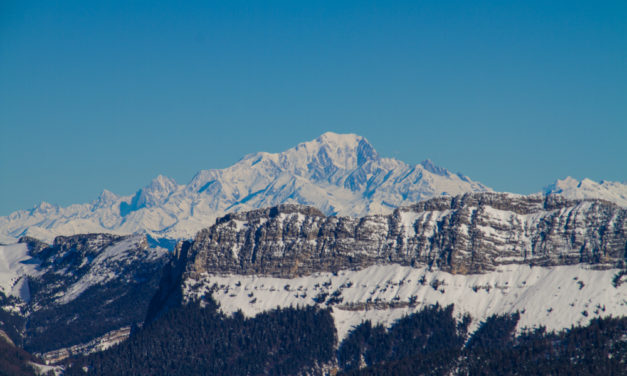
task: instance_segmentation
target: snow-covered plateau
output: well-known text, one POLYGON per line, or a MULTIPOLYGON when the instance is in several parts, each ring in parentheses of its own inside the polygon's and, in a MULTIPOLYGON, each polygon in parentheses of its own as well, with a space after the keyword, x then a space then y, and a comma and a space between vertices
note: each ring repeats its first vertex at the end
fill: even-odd
POLYGON ((456 197, 440 197, 398 209, 393 214, 358 218, 327 216, 313 208, 291 205, 232 214, 218 220, 215 225, 198 233, 193 241, 179 244, 175 252, 180 278, 173 274, 166 279, 182 285, 184 302, 196 302, 211 293, 226 314, 239 310, 250 316, 278 307, 318 305, 331 308, 340 339, 353 327, 367 319, 388 325, 403 316, 437 303, 442 306, 453 304, 458 318, 470 314, 474 327, 491 315, 520 312, 519 330, 544 326, 550 331, 586 324, 594 317, 627 316, 627 273, 625 269, 627 242, 627 210, 604 200, 569 200, 559 196, 530 195, 526 196, 498 193, 474 193, 456 197))
POLYGON ((173 252, 150 246, 146 235, 83 234, 57 238, 49 245, 32 238, 22 238, 18 245, 1 246, 0 314, 12 313, 18 324, 2 328, 29 351, 41 354, 52 362, 67 356, 101 350, 128 337, 128 328, 145 323, 183 302, 192 302, 210 292, 226 313, 241 310, 251 316, 275 307, 316 305, 331 308, 340 339, 354 326, 367 319, 388 325, 398 318, 433 304, 454 305, 458 317, 469 313, 475 326, 492 314, 520 312, 519 329, 542 325, 551 330, 584 324, 593 317, 627 315, 625 256, 627 240, 627 210, 604 200, 569 200, 560 196, 536 194, 527 196, 487 192, 433 198, 400 208, 387 215, 372 215, 359 218, 326 215, 314 207, 287 204, 226 215, 196 234, 193 240, 180 241, 173 252))

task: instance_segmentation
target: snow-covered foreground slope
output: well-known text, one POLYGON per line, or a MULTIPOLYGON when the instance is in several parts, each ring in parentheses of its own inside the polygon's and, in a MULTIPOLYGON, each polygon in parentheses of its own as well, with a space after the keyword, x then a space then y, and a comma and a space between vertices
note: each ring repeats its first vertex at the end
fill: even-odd
POLYGON ((613 202, 622 207, 627 207, 627 184, 618 182, 602 181, 598 183, 589 179, 585 179, 579 181, 571 177, 568 177, 562 180, 558 180, 544 189, 547 194, 559 194, 571 199, 602 199, 613 202))
POLYGON ((85 233, 99 233, 130 234, 136 232, 146 233, 155 237, 190 238, 199 230, 209 226, 219 217, 228 212, 247 210, 287 203, 294 203, 315 206, 327 214, 358 216, 369 214, 389 213, 393 208, 431 197, 491 190, 485 186, 426 161, 413 166, 394 159, 380 157, 369 142, 360 135, 326 133, 315 140, 303 143, 281 153, 257 153, 246 156, 234 165, 224 169, 199 171, 187 185, 180 185, 167 177, 159 176, 132 196, 121 197, 105 190, 94 202, 60 207, 44 203, 30 210, 22 210, 0 218, 0 242, 11 243, 26 235, 50 242, 55 236, 85 233))
MULTIPOLYGON (((69 284, 65 286, 62 294, 55 294, 56 299, 53 303, 64 304, 69 303, 89 289, 99 285, 105 285, 111 281, 116 281, 121 278, 125 278, 124 273, 132 273, 138 271, 134 269, 127 269, 124 266, 141 260, 141 264, 149 265, 151 263, 156 262, 165 257, 166 251, 158 248, 154 249, 146 248, 145 241, 145 237, 140 235, 133 235, 101 248, 100 252, 88 255, 82 261, 79 267, 88 266, 89 269, 80 276, 80 278, 76 278, 69 284), (142 252, 145 253, 139 256, 142 252)), ((137 265, 138 269, 142 265, 137 265)))
POLYGON ((441 271, 429 271, 426 267, 415 268, 397 265, 379 265, 356 271, 341 271, 337 273, 317 273, 311 276, 291 279, 238 275, 199 275, 197 279, 188 278, 184 285, 184 297, 186 301, 193 301, 211 291, 223 311, 229 313, 240 309, 247 317, 278 307, 317 305, 331 306, 340 342, 352 328, 367 319, 388 325, 405 315, 437 303, 444 305, 454 304, 455 312, 459 317, 467 313, 471 315, 473 328, 492 314, 521 312, 518 329, 545 326, 550 330, 557 330, 576 325, 585 325, 594 317, 627 316, 627 284, 612 284, 619 269, 595 270, 589 266, 577 265, 550 267, 530 267, 526 265, 506 265, 493 272, 473 275, 452 274, 441 271))
POLYGON ((10 245, 0 245, 0 292, 7 296, 12 296, 20 299, 25 302, 30 301, 30 292, 27 280, 28 275, 34 276, 38 274, 38 266, 39 262, 28 254, 28 249, 26 244, 14 244, 10 245))

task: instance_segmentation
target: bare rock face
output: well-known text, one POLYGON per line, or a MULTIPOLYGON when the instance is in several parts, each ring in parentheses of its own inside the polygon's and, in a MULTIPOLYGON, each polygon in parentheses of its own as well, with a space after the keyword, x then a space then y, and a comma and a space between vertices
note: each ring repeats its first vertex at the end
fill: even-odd
POLYGON ((272 208, 231 214, 217 220, 216 225, 198 232, 186 258, 185 273, 190 276, 199 273, 258 274, 289 278, 324 271, 359 269, 375 264, 395 263, 403 265, 424 265, 454 273, 470 274, 490 271, 503 264, 520 263, 546 266, 585 263, 604 268, 624 265, 627 249, 627 210, 609 202, 600 200, 570 200, 554 195, 535 195, 525 196, 497 193, 475 193, 452 197, 436 198, 396 210, 390 215, 377 215, 358 218, 327 216, 313 208, 296 205, 283 205, 272 208))

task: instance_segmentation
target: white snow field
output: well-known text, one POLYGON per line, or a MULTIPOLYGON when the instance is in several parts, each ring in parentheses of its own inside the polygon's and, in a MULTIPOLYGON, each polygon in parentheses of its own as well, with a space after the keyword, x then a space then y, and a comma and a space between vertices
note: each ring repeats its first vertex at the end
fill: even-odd
POLYGON ((7 296, 13 296, 21 299, 22 301, 27 302, 30 300, 30 293, 27 279, 29 274, 32 276, 38 274, 38 261, 27 254, 27 244, 21 244, 4 245, 0 245, 0 291, 7 296))
POLYGON ((318 273, 311 276, 291 279, 238 275, 204 275, 201 280, 185 280, 184 290, 187 301, 193 301, 210 290, 226 314, 239 310, 249 317, 277 307, 294 307, 318 304, 324 308, 332 297, 336 302, 330 304, 340 340, 355 326, 366 320, 388 325, 403 316, 437 303, 443 306, 454 304, 456 314, 459 318, 468 313, 472 319, 471 330, 477 327, 481 321, 494 314, 520 312, 519 329, 546 326, 547 330, 558 330, 576 325, 586 325, 593 317, 627 316, 627 283, 614 287, 612 281, 619 269, 598 270, 582 265, 547 267, 530 267, 526 265, 507 265, 487 274, 463 275, 397 265, 374 266, 358 271, 343 271, 336 273, 318 273))
POLYGON ((622 207, 627 207, 627 182, 622 183, 618 182, 604 181, 598 183, 587 178, 579 181, 571 177, 564 178, 566 179, 558 180, 544 189, 546 193, 560 194, 568 198, 575 199, 601 199, 613 202, 622 207))

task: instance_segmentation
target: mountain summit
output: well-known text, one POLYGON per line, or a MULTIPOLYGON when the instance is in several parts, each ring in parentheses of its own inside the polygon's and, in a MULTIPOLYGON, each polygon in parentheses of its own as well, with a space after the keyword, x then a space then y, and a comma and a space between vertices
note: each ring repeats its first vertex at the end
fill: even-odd
POLYGON ((254 209, 289 203, 315 206, 328 215, 362 216, 368 214, 388 214, 396 207, 437 196, 487 191, 491 189, 462 175, 452 173, 428 160, 416 165, 410 165, 394 159, 381 157, 365 138, 358 135, 327 132, 314 140, 302 143, 281 153, 260 152, 248 155, 228 168, 199 171, 187 185, 180 185, 170 178, 159 176, 132 196, 119 197, 107 190, 91 203, 59 207, 47 204, 34 210, 22 210, 0 218, 0 242, 11 242, 27 234, 50 242, 55 236, 94 232, 106 232, 120 234, 143 232, 155 237, 180 238, 191 238, 197 231, 214 223, 216 218, 230 212, 254 209))
POLYGON ((602 199, 613 202, 623 207, 627 207, 627 183, 604 181, 598 183, 587 178, 580 181, 569 176, 564 179, 558 180, 544 189, 547 194, 559 194, 572 199, 584 199, 595 198, 602 199))

